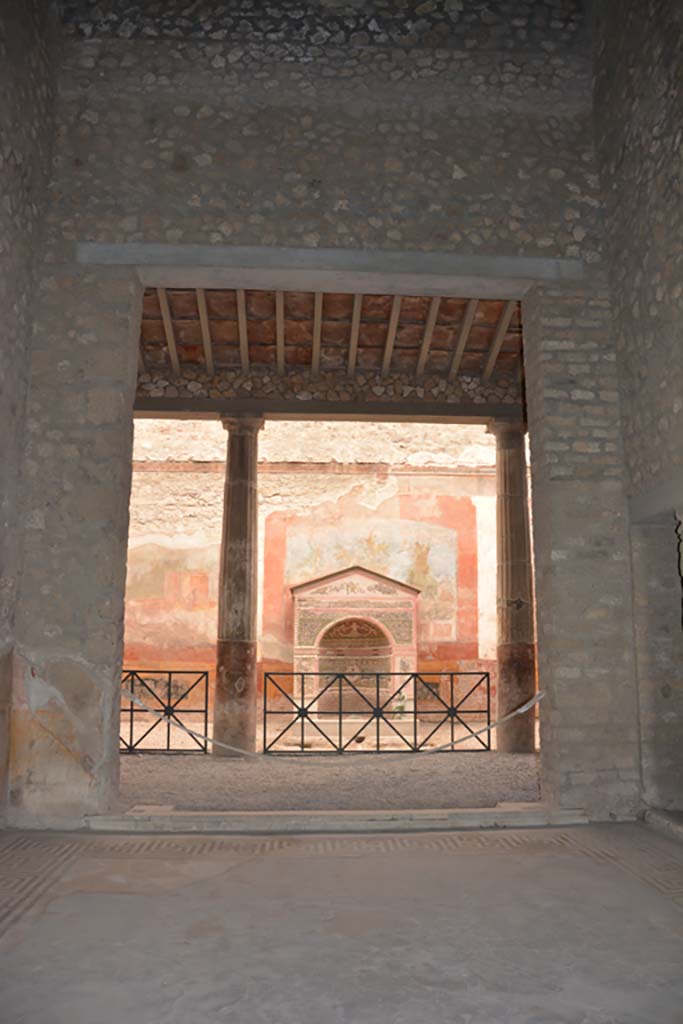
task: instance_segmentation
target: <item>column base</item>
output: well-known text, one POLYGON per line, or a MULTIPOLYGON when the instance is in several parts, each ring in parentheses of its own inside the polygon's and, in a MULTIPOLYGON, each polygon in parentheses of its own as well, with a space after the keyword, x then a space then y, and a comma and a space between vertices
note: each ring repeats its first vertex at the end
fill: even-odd
MULTIPOLYGON (((525 643, 499 645, 498 653, 497 717, 502 717, 533 697, 535 690, 535 648, 533 644, 525 643)), ((535 714, 533 709, 522 716, 516 717, 497 728, 497 751, 507 753, 530 753, 535 751, 535 714)))
POLYGON ((239 749, 233 751, 214 745, 211 751, 216 756, 240 756, 239 751, 254 752, 256 747, 257 688, 256 671, 256 643, 252 641, 219 640, 217 646, 216 684, 214 700, 213 739, 239 749))

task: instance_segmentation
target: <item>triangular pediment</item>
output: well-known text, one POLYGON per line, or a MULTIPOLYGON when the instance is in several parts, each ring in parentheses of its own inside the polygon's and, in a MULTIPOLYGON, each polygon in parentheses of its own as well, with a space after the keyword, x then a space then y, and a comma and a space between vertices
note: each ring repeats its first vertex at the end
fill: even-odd
POLYGON ((322 596, 341 594, 395 595, 400 592, 414 597, 420 593, 418 588, 360 566, 352 566, 345 569, 300 583, 290 587, 295 597, 313 593, 322 596))

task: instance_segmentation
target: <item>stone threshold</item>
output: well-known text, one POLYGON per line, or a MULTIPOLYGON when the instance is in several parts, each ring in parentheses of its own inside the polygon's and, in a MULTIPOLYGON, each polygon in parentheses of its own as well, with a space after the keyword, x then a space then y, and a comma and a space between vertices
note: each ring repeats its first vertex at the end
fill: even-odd
POLYGON ((85 829, 93 832, 253 834, 369 834, 387 832, 427 832, 513 828, 526 828, 588 824, 588 819, 583 811, 578 809, 551 809, 540 803, 503 803, 494 807, 478 808, 419 810, 335 811, 179 811, 167 806, 137 806, 121 814, 93 815, 85 818, 85 829))

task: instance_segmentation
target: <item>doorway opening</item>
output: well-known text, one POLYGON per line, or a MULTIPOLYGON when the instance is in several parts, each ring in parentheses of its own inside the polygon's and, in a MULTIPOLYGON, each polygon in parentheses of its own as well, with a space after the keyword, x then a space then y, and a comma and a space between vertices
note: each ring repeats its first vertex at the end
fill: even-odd
MULTIPOLYGON (((359 717, 374 689, 374 710, 403 716, 425 710, 424 749, 447 737, 428 734, 427 721, 457 674, 485 676, 492 700, 499 698, 499 621, 496 592, 496 452, 502 445, 486 425, 522 423, 521 326, 518 302, 425 296, 154 288, 147 290, 143 314, 126 610, 126 669, 165 672, 191 670, 209 673, 208 750, 226 742, 223 723, 216 733, 217 709, 226 709, 219 658, 224 648, 223 674, 233 672, 235 652, 249 649, 249 677, 255 681, 248 716, 234 704, 258 752, 262 747, 258 727, 265 699, 282 702, 281 714, 293 714, 287 702, 302 686, 302 708, 311 722, 342 709, 359 717), (251 490, 259 495, 248 538, 235 527, 249 503, 228 515, 225 508, 251 490), (228 621, 234 608, 245 610, 253 592, 253 626, 233 639, 228 621), (249 549, 254 583, 234 583, 244 567, 225 556, 249 549), (343 674, 348 694, 329 684, 309 693, 306 679, 316 673, 328 681, 343 674), (417 677, 408 686, 397 685, 391 673, 417 677), (232 453, 226 470, 226 428, 232 453)), ((216 771, 240 773, 245 765, 227 757, 216 771)), ((522 797, 513 784, 496 799, 522 797)))

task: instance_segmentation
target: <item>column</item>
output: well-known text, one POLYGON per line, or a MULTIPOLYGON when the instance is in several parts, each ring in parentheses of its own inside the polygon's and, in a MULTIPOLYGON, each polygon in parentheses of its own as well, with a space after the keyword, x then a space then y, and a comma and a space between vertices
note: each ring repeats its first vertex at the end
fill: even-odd
MULTIPOLYGON (((525 449, 525 428, 523 424, 498 422, 488 428, 497 438, 497 580, 498 662, 497 717, 502 717, 532 697, 535 691, 535 656, 532 577, 525 449)), ((532 752, 535 746, 534 727, 534 711, 515 718, 497 728, 497 750, 508 753, 532 752)))
MULTIPOLYGON (((257 695, 256 660, 257 560, 257 437, 264 420, 251 417, 234 417, 221 420, 228 433, 228 449, 224 497, 223 527, 219 574, 217 661, 214 706, 214 739, 248 751, 255 751, 257 695)), ((219 756, 230 756, 230 751, 214 746, 213 753, 219 756)))

